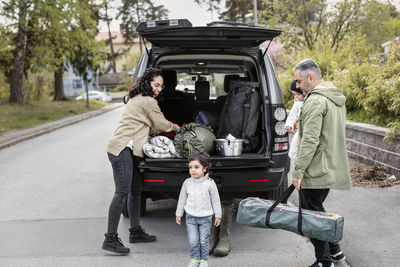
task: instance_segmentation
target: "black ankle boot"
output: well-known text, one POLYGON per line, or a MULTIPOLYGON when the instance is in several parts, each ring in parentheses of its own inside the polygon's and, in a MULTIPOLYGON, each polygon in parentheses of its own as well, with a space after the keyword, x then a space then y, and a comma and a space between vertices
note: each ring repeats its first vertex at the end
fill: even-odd
POLYGON ((139 226, 138 228, 130 228, 129 231, 130 231, 129 242, 132 243, 151 242, 152 242, 156 241, 156 237, 153 235, 149 235, 143 231, 145 230, 139 226))
POLYGON ((106 232, 105 237, 106 237, 103 243, 103 244, 102 248, 105 250, 116 253, 123 254, 129 254, 130 252, 130 250, 127 246, 126 248, 119 237, 118 239, 118 234, 107 234, 106 232))

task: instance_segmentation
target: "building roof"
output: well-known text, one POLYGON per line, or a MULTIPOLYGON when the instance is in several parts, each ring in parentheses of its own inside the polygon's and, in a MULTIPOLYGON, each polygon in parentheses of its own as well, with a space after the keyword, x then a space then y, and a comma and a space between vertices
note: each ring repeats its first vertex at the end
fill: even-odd
POLYGON ((394 42, 400 40, 400 36, 399 36, 395 37, 395 38, 391 40, 381 44, 381 45, 384 49, 387 45, 389 45, 394 42))
POLYGON ((124 82, 124 78, 125 74, 123 73, 106 73, 108 74, 103 74, 103 75, 99 77, 99 85, 116 85, 123 84, 124 82))

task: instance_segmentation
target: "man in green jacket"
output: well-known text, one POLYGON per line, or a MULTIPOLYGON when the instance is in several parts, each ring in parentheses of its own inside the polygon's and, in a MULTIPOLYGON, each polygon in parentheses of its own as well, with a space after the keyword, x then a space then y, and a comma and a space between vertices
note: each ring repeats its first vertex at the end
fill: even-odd
MULTIPOLYGON (((296 189, 302 191, 307 203, 302 203, 303 208, 319 211, 325 211, 323 203, 331 189, 351 189, 349 166, 346 149, 345 136, 346 111, 345 106, 345 95, 330 82, 323 81, 319 67, 312 59, 304 59, 294 67, 294 78, 296 82, 296 87, 300 89, 306 94, 299 118, 299 144, 295 161, 292 182, 296 189)), ((332 262, 345 262, 345 257, 338 243, 330 243, 315 239, 310 239, 315 248, 316 262, 310 267, 329 267, 334 266, 332 262)))

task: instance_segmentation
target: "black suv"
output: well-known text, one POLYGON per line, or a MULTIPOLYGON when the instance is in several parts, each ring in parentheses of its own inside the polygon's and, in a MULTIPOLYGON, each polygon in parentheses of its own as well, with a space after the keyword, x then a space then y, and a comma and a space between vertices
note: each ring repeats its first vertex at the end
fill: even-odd
MULTIPOLYGON (((265 49, 259 49, 260 44, 279 35, 280 31, 261 28, 248 24, 224 22, 214 22, 202 27, 193 27, 187 19, 157 21, 141 22, 136 29, 140 36, 151 44, 151 49, 148 44, 135 69, 134 80, 143 73, 146 68, 153 67, 162 69, 164 78, 164 88, 160 107, 167 119, 178 124, 193 122, 194 115, 201 110, 212 110, 216 113, 220 112, 225 95, 229 93, 230 80, 239 79, 258 83, 261 101, 260 113, 257 130, 260 146, 254 151, 234 157, 226 157, 211 153, 212 165, 212 177, 216 182, 222 198, 243 198, 249 196, 259 196, 265 198, 275 198, 287 188, 287 175, 290 164, 288 157, 288 136, 284 129, 284 123, 286 112, 282 92, 271 59, 265 49)), ((143 188, 142 200, 150 197, 154 200, 166 198, 177 198, 183 181, 188 177, 187 159, 177 158, 162 159, 144 158, 140 164, 143 188)), ((145 200, 142 204, 142 213, 145 208, 145 200)))

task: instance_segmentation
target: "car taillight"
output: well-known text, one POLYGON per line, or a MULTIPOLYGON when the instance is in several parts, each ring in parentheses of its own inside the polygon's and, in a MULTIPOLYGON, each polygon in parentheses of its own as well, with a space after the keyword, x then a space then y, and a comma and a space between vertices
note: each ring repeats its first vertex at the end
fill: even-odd
POLYGON ((272 109, 273 118, 272 116, 273 136, 274 140, 272 148, 274 152, 279 152, 288 150, 288 135, 286 131, 285 130, 285 120, 287 116, 286 111, 284 107, 284 105, 273 105, 273 111, 272 109))
POLYGON ((288 144, 287 142, 285 143, 275 143, 274 146, 274 152, 281 151, 289 150, 288 149, 288 144))
POLYGON ((144 182, 160 183, 164 183, 165 181, 165 179, 145 179, 144 182))
POLYGON ((266 178, 262 178, 260 179, 248 179, 249 182, 268 182, 271 180, 266 178))

